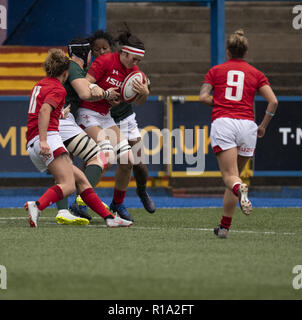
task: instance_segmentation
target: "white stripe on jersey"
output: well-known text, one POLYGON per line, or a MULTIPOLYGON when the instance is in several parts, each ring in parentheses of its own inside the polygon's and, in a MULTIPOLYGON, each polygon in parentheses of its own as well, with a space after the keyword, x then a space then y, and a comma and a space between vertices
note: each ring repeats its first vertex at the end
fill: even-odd
POLYGON ((35 86, 31 97, 28 113, 35 113, 36 109, 37 100, 37 96, 39 95, 41 88, 41 86, 35 86))

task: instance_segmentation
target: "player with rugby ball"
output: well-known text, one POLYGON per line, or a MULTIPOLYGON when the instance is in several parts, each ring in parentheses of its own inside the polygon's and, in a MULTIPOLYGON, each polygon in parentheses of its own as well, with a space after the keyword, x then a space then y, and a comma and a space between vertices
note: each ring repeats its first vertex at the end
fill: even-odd
MULTIPOLYGON (((112 105, 108 100, 104 99, 96 102, 91 102, 83 101, 82 106, 78 111, 78 115, 77 122, 87 133, 91 137, 98 143, 103 151, 108 153, 113 152, 117 158, 119 164, 116 170, 120 171, 117 175, 114 191, 113 198, 110 208, 113 212, 117 212, 123 219, 134 221, 124 204, 124 200, 126 192, 131 176, 131 171, 133 164, 133 155, 131 147, 111 116, 109 111, 112 105), (104 140, 104 130, 107 138, 104 140)), ((101 55, 95 59, 88 71, 86 78, 91 84, 96 84, 105 90, 113 89, 116 95, 112 97, 111 101, 119 101, 120 93, 120 89, 125 78, 133 71, 139 71, 138 64, 144 56, 145 52, 145 48, 143 42, 128 31, 119 34, 118 41, 121 46, 121 50, 117 52, 101 55)), ((142 83, 137 82, 133 85, 142 93, 137 96, 136 103, 141 104, 146 102, 149 92, 142 83)))
POLYGON ((39 171, 43 172, 47 170, 52 174, 56 182, 55 185, 47 189, 45 193, 36 201, 30 201, 26 202, 25 207, 29 214, 29 222, 30 226, 36 228, 38 225, 38 220, 40 212, 52 204, 75 192, 76 188, 84 201, 91 209, 104 218, 108 227, 114 227, 129 226, 133 224, 111 214, 105 207, 93 189, 82 171, 73 165, 59 133, 59 119, 65 103, 66 91, 62 84, 67 80, 70 61, 62 50, 58 49, 51 49, 45 61, 44 66, 47 76, 38 82, 34 87, 31 94, 28 113, 27 132, 27 150, 33 163, 39 171))
MULTIPOLYGON (((134 110, 131 102, 126 102, 124 97, 124 101, 120 101, 120 103, 114 104, 110 110, 111 116, 114 120, 123 134, 127 139, 130 146, 135 148, 136 152, 135 153, 139 159, 139 161, 134 160, 133 168, 133 172, 137 187, 136 191, 140 199, 146 210, 150 213, 154 213, 156 209, 155 204, 147 192, 146 188, 148 177, 148 169, 141 159, 143 150, 142 145, 141 136, 138 127, 134 110)), ((96 58, 101 55, 114 51, 115 49, 114 39, 109 33, 102 30, 96 30, 90 38, 90 40, 92 55, 96 58)), ((135 100, 140 91, 134 88, 133 89, 134 95, 129 100, 135 100)), ((145 88, 141 87, 138 89, 145 90, 147 95, 149 79, 145 84, 145 88)), ((118 175, 118 171, 115 179, 119 179, 118 175)), ((129 73, 128 77, 132 75, 129 73)), ((123 85, 126 84, 124 80, 123 85)))

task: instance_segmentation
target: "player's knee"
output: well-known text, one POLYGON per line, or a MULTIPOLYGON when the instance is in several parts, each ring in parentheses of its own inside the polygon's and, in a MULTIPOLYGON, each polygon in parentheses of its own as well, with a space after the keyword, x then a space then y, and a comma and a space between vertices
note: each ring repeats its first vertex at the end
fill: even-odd
POLYGON ((143 152, 141 140, 137 140, 137 142, 135 144, 131 145, 132 152, 134 157, 134 165, 138 165, 144 161, 144 154, 143 152))
POLYGON ((128 172, 132 170, 132 164, 128 163, 129 164, 123 164, 119 163, 120 170, 126 175, 128 172))
POLYGON ((69 190, 70 194, 72 194, 76 192, 76 184, 75 183, 71 185, 69 190))
POLYGON ((131 152, 127 152, 129 153, 125 153, 118 158, 118 163, 124 166, 130 168, 128 169, 132 169, 133 165, 133 156, 131 152))
POLYGON ((80 170, 77 170, 75 176, 75 180, 76 190, 77 190, 79 194, 84 190, 88 188, 91 188, 91 185, 88 180, 84 173, 80 170))
POLYGON ((100 148, 100 151, 98 155, 100 163, 102 163, 103 164, 105 169, 109 167, 114 162, 115 158, 115 154, 114 149, 112 145, 109 140, 105 139, 107 140, 103 140, 97 144, 100 148))
POLYGON ((148 171, 146 164, 142 163, 144 162, 140 162, 138 163, 134 163, 133 166, 133 170, 142 171, 148 171))
POLYGON ((95 165, 99 166, 102 170, 105 170, 109 168, 109 161, 107 156, 101 149, 94 157, 87 162, 87 166, 91 165, 95 165))
POLYGON ((64 197, 65 197, 72 194, 76 191, 76 186, 75 181, 73 181, 68 183, 62 184, 61 183, 61 187, 64 197))
POLYGON ((115 146, 115 151, 117 158, 118 162, 121 164, 127 165, 128 167, 132 168, 134 161, 133 153, 132 152, 131 147, 126 139, 125 139, 115 146))

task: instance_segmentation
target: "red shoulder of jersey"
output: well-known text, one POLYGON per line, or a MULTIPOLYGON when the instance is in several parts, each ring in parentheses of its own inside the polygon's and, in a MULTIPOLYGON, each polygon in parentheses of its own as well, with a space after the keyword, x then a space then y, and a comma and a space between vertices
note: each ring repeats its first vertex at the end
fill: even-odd
POLYGON ((252 72, 254 73, 257 79, 257 90, 259 90, 262 86, 266 85, 270 85, 270 84, 266 76, 259 70, 252 66, 248 64, 249 67, 251 71, 252 72))
POLYGON ((93 77, 97 80, 101 78, 105 74, 105 70, 109 68, 112 64, 114 57, 118 52, 113 53, 111 52, 106 54, 98 56, 91 65, 87 73, 93 77))
POLYGON ((214 86, 214 77, 215 69, 216 69, 221 65, 217 65, 213 67, 209 70, 205 76, 205 77, 203 82, 206 83, 210 84, 210 85, 214 86))
POLYGON ((247 119, 254 120, 253 104, 255 93, 260 88, 265 85, 269 85, 268 79, 266 77, 263 73, 247 63, 246 61, 238 59, 230 59, 224 63, 211 68, 205 76, 204 83, 208 83, 212 86, 214 91, 213 98, 213 105, 212 118, 213 120, 219 117, 227 117, 239 119, 247 119))
POLYGON ((64 87, 59 87, 55 88, 45 96, 44 101, 44 103, 47 103, 53 107, 54 109, 62 106, 62 102, 64 103, 66 95, 66 91, 64 87))
POLYGON ((54 78, 48 78, 48 77, 39 81, 36 85, 37 86, 41 86, 41 90, 38 99, 41 107, 43 103, 47 103, 51 105, 54 109, 61 105, 64 100, 66 96, 66 91, 60 81, 54 78))
POLYGON ((265 85, 270 85, 268 80, 266 76, 260 71, 243 60, 230 59, 224 63, 217 65, 212 67, 205 76, 204 81, 204 83, 208 83, 212 85, 214 87, 217 82, 217 78, 228 72, 229 70, 233 69, 237 69, 250 74, 254 79, 254 83, 256 86, 257 91, 260 88, 265 85))
POLYGON ((32 91, 30 101, 28 113, 27 132, 27 141, 29 141, 39 134, 38 122, 39 116, 39 112, 43 104, 47 103, 54 108, 50 114, 49 124, 47 131, 58 131, 59 119, 60 114, 65 102, 66 90, 62 85, 60 81, 54 78, 44 78, 37 83, 34 87, 32 91))

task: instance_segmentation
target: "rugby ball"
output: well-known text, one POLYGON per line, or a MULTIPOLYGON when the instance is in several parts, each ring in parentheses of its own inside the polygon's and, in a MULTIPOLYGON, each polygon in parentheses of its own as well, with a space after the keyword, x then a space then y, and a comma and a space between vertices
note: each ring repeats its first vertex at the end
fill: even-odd
POLYGON ((136 79, 144 84, 146 80, 145 74, 143 72, 139 71, 134 71, 127 76, 123 82, 122 86, 121 87, 121 97, 123 101, 127 102, 131 102, 135 100, 138 94, 138 93, 133 90, 133 81, 136 79))

